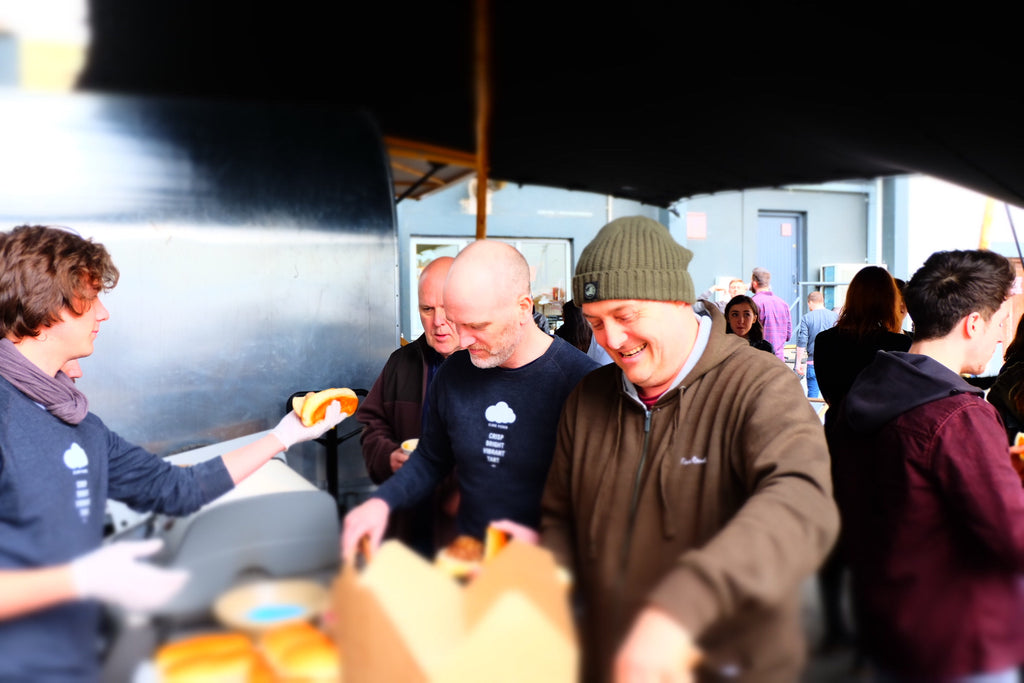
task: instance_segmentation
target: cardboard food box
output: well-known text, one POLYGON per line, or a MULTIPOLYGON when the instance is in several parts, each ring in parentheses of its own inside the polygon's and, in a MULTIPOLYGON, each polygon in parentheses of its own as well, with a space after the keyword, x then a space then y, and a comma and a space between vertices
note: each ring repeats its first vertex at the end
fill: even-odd
POLYGON ((464 683, 468 681, 551 683, 574 683, 578 678, 578 646, 570 614, 568 582, 557 568, 552 555, 544 549, 512 540, 465 588, 396 540, 385 541, 372 561, 361 573, 347 565, 332 585, 332 604, 336 622, 336 638, 344 660, 343 675, 344 683, 380 683, 388 680, 409 683, 464 683))

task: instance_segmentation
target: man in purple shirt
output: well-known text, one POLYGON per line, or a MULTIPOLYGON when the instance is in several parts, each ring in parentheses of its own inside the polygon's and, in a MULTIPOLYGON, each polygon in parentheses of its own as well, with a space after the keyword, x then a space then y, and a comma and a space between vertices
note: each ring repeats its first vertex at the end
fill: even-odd
POLYGON ((784 360, 784 345, 791 338, 792 328, 791 313, 787 303, 771 291, 770 282, 771 274, 766 270, 759 267, 753 269, 750 289, 754 292, 753 299, 759 307, 761 320, 764 330, 764 338, 771 343, 776 355, 780 360, 784 360))

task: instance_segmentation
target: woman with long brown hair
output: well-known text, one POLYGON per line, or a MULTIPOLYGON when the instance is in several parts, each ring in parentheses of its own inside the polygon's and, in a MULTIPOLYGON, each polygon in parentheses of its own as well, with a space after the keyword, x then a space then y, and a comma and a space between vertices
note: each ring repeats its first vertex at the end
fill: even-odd
POLYGON ((752 298, 744 295, 737 295, 728 302, 724 311, 727 324, 726 332, 745 338, 751 346, 774 354, 774 350, 770 342, 764 339, 763 325, 761 321, 759 308, 752 298))
POLYGON ((835 406, 845 397, 857 376, 872 361, 878 350, 895 351, 907 351, 912 341, 910 336, 902 332, 901 298, 895 279, 883 268, 876 266, 866 266, 855 275, 848 286, 845 302, 835 326, 820 333, 815 339, 815 362, 816 376, 822 396, 830 406, 835 406))
MULTIPOLYGON (((866 266, 853 277, 848 287, 844 305, 835 326, 819 333, 815 339, 814 354, 816 377, 822 396, 830 407, 825 413, 826 437, 828 441, 830 418, 849 391, 859 373, 872 362, 878 350, 907 351, 912 343, 912 337, 902 332, 904 311, 898 286, 892 275, 879 266, 866 266)), ((819 571, 818 582, 821 597, 825 632, 821 646, 823 650, 829 650, 855 641, 844 621, 841 608, 843 577, 847 565, 837 544, 819 571)))

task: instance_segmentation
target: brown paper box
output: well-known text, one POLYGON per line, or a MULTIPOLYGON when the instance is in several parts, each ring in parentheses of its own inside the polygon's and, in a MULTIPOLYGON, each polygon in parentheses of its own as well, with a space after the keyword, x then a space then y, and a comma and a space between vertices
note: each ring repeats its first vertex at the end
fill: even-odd
POLYGON ((347 566, 333 583, 332 604, 337 621, 336 636, 343 658, 345 683, 378 683, 397 681, 412 683, 461 683, 484 680, 499 682, 574 683, 578 677, 578 649, 570 615, 567 582, 561 578, 551 554, 543 549, 512 540, 465 588, 397 541, 385 542, 362 574, 347 566))

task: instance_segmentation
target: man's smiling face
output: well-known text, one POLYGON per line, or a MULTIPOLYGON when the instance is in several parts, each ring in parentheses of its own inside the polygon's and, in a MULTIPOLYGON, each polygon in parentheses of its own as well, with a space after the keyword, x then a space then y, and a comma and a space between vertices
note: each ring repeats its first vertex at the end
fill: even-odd
POLYGON ((695 335, 697 322, 690 305, 685 303, 639 300, 608 300, 584 303, 581 310, 592 327, 595 339, 608 353, 644 397, 657 396, 667 390, 685 363, 695 335))

